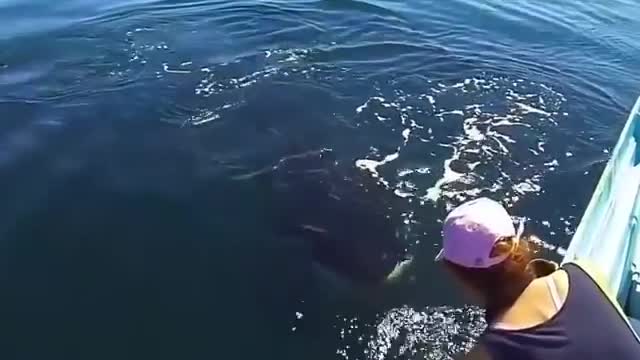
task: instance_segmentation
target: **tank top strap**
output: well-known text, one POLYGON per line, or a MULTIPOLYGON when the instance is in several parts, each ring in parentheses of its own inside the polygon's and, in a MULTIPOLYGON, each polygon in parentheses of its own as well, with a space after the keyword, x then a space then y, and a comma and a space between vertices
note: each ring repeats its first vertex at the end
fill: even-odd
POLYGON ((547 276, 546 278, 545 276, 545 281, 554 305, 555 311, 556 311, 560 310, 562 306, 562 302, 560 298, 556 284, 554 280, 551 276, 547 276))

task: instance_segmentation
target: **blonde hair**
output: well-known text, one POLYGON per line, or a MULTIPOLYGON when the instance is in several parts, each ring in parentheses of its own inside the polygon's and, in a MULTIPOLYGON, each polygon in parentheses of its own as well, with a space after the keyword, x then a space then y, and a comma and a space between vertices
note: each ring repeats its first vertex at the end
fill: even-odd
POLYGON ((501 311, 511 306, 523 291, 536 276, 530 264, 539 249, 540 240, 534 236, 526 236, 518 239, 514 237, 503 238, 497 241, 492 250, 490 257, 506 256, 506 260, 488 268, 468 268, 446 261, 445 264, 466 284, 482 295, 486 303, 487 311, 501 311))

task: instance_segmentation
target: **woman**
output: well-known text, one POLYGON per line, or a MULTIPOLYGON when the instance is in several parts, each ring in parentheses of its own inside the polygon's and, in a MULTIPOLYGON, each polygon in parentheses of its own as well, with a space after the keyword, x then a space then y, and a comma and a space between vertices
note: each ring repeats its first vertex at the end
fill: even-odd
POLYGON ((508 212, 498 203, 485 197, 464 204, 453 210, 447 217, 443 226, 443 248, 437 257, 463 286, 486 310, 487 328, 475 347, 463 359, 525 359, 538 360, 575 359, 588 360, 613 359, 617 360, 640 359, 640 342, 614 300, 605 293, 591 275, 584 270, 584 266, 569 263, 558 269, 547 262, 533 259, 533 248, 528 238, 521 238, 522 226, 517 233, 508 212))

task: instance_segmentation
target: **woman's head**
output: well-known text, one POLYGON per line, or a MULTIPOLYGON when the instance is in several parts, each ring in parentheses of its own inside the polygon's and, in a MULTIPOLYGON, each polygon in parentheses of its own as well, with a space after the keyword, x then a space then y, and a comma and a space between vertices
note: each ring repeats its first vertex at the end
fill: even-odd
POLYGON ((521 236, 522 226, 516 231, 511 218, 505 209, 498 203, 485 197, 463 204, 452 211, 447 217, 443 226, 443 248, 436 259, 442 260, 447 268, 487 307, 502 307, 511 305, 534 277, 529 265, 535 254, 534 242, 521 236))

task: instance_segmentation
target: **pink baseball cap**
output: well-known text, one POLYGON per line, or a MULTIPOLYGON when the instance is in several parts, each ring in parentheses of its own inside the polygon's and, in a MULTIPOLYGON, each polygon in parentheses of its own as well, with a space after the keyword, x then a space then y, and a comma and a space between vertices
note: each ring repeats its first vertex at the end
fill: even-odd
MULTIPOLYGON (((517 232, 510 216, 504 207, 497 202, 487 198, 480 198, 462 204, 450 212, 446 218, 443 227, 443 248, 436 257, 436 261, 443 259, 466 268, 487 268, 500 263, 506 259, 509 254, 491 257, 492 250, 496 242, 502 238, 516 236, 517 240, 522 233, 523 227, 522 221, 517 232)), ((518 244, 516 240, 514 247, 518 244)))

